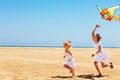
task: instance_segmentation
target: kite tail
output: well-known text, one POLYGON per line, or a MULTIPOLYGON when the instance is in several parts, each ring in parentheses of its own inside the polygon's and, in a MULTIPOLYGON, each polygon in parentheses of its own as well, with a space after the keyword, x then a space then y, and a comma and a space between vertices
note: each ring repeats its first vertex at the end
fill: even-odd
POLYGON ((104 17, 103 17, 105 13, 103 12, 101 8, 96 5, 96 7, 98 10, 102 18, 104 19, 104 17))
POLYGON ((96 5, 96 7, 100 13, 102 12, 101 8, 96 5))

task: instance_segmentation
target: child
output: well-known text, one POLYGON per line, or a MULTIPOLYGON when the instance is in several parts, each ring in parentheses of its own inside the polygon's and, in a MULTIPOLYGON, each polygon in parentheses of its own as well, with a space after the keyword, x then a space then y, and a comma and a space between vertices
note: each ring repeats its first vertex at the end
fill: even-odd
POLYGON ((97 77, 102 77, 102 75, 99 68, 98 63, 98 62, 102 62, 101 63, 102 68, 108 67, 113 68, 113 67, 112 63, 108 64, 107 64, 109 59, 109 55, 103 50, 101 44, 99 43, 101 39, 101 38, 100 34, 97 34, 95 33, 96 29, 100 27, 101 26, 97 25, 96 26, 92 32, 92 39, 94 43, 95 49, 98 51, 94 54, 92 54, 92 58, 93 57, 95 56, 94 61, 94 65, 98 73, 97 77))
POLYGON ((76 66, 74 60, 72 53, 69 51, 69 49, 71 45, 70 46, 71 41, 65 41, 63 45, 65 50, 65 53, 64 58, 66 58, 66 60, 64 64, 64 67, 70 70, 70 73, 72 73, 72 77, 75 77, 75 73, 74 70, 76 66))

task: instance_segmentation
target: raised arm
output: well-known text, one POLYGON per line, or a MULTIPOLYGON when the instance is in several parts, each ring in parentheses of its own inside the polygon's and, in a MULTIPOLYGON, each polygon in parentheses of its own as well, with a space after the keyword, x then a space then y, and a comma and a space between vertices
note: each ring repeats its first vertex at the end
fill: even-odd
POLYGON ((97 24, 95 28, 93 29, 92 34, 93 35, 95 35, 95 32, 98 27, 101 27, 97 24))
POLYGON ((95 32, 98 27, 101 27, 97 24, 95 28, 93 29, 92 34, 92 39, 96 38, 95 37, 95 32))

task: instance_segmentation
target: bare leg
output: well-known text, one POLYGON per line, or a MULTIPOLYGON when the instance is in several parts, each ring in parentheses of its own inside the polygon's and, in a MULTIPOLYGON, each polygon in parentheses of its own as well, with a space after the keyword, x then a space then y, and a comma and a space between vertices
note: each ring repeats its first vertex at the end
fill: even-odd
POLYGON ((101 63, 102 68, 108 67, 113 68, 113 64, 112 63, 108 64, 106 64, 102 62, 101 63))
POLYGON ((71 69, 72 77, 75 78, 76 77, 74 71, 74 69, 71 69))
POLYGON ((68 65, 64 64, 64 67, 68 69, 71 69, 68 65))
POLYGON ((101 63, 102 68, 108 67, 111 66, 102 62, 101 63))
POLYGON ((74 70, 75 69, 71 69, 72 76, 74 76, 75 75, 74 70))
POLYGON ((97 63, 95 60, 94 65, 98 73, 101 74, 100 70, 98 66, 98 61, 97 63))
POLYGON ((70 73, 72 73, 72 76, 75 76, 74 69, 73 69, 67 65, 65 64, 64 63, 64 67, 70 70, 70 73))
POLYGON ((64 67, 70 70, 70 73, 72 73, 72 68, 65 64, 64 63, 64 67))

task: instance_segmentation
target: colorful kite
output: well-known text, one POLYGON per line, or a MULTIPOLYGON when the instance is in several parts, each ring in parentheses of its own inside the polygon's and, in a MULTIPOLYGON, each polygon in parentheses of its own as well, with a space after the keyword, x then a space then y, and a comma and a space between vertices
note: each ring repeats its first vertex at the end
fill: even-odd
POLYGON ((118 16, 114 16, 114 14, 116 10, 116 9, 120 8, 120 5, 115 6, 110 8, 101 9, 100 7, 96 6, 99 11, 101 16, 102 16, 102 19, 110 21, 113 20, 120 21, 120 13, 118 16))

